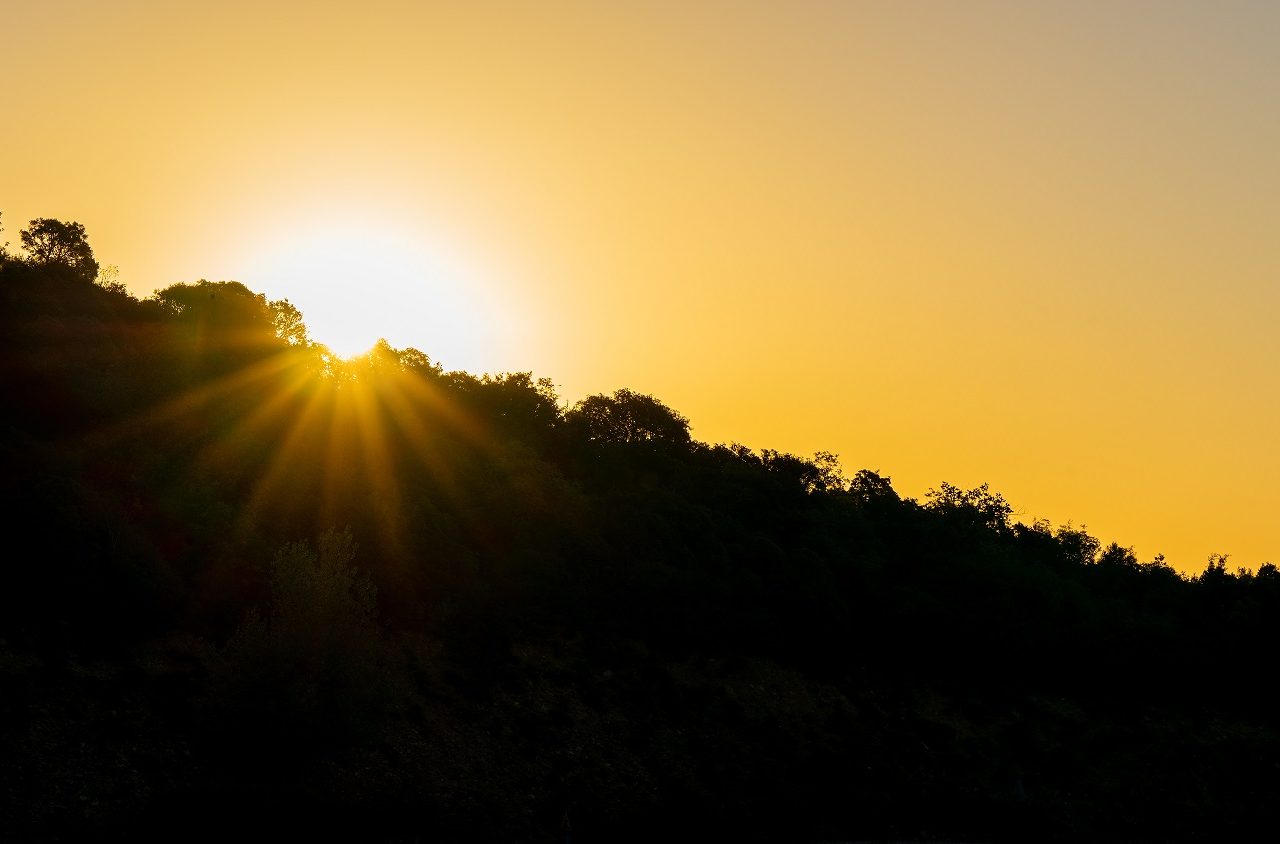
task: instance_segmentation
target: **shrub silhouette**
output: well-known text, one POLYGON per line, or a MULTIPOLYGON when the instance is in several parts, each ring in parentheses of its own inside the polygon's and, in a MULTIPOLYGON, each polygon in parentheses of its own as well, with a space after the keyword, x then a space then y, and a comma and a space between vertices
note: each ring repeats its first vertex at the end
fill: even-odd
POLYGON ((376 617, 376 589, 366 575, 351 565, 357 548, 349 530, 327 532, 319 539, 318 552, 299 542, 282 547, 271 564, 269 605, 263 610, 251 610, 217 661, 213 686, 215 729, 239 733, 239 740, 277 744, 291 752, 310 743, 330 744, 364 736, 375 730, 393 704, 395 685, 391 650, 376 617))

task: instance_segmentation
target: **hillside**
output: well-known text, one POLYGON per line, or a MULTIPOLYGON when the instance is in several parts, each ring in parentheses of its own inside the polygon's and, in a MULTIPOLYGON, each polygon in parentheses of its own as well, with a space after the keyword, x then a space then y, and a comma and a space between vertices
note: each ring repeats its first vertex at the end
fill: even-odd
POLYGON ((775 840, 1216 840, 1245 837, 1280 820, 1280 723, 1270 661, 1280 633, 1280 571, 1231 571, 1220 557, 1194 578, 1070 527, 1020 523, 998 492, 940 484, 923 502, 903 498, 875 471, 845 472, 832 454, 809 457, 692 440, 687 419, 655 398, 625 389, 566 405, 545 377, 445 372, 421 351, 380 345, 363 358, 343 362, 309 339, 301 313, 230 281, 176 285, 142 301, 66 258, 0 256, 0 511, 8 546, 0 607, 0 834, 8 840, 97 838, 108 832, 219 839, 247 825, 286 836, 313 831, 374 840, 643 840, 704 836, 775 840))

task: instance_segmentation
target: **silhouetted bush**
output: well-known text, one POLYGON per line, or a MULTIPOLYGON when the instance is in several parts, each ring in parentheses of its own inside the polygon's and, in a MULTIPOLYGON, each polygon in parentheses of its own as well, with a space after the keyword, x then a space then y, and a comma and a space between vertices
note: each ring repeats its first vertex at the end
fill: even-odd
POLYGON ((276 556, 270 568, 270 600, 265 608, 251 610, 212 666, 211 713, 219 740, 238 747, 271 745, 281 754, 305 754, 308 748, 336 747, 375 732, 398 703, 401 692, 395 653, 376 619, 376 587, 354 566, 355 544, 350 532, 328 532, 321 536, 317 552, 300 543, 287 544, 276 556))

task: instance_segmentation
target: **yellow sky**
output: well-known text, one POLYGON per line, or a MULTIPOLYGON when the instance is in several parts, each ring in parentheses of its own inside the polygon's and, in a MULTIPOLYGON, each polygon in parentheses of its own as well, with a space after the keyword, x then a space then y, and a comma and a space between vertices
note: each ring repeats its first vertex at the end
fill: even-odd
POLYGON ((0 112, 0 205, 9 241, 36 215, 83 221, 98 256, 140 295, 179 280, 232 278, 300 306, 318 339, 352 351, 383 333, 396 345, 415 345, 452 369, 531 370, 554 379, 567 399, 624 386, 653 394, 689 416, 699 438, 795 451, 836 450, 848 468, 877 468, 913 497, 942 481, 1000 489, 1024 517, 1087 523, 1093 533, 1196 570, 1213 551, 1250 566, 1280 557, 1275 478, 1280 477, 1280 333, 1280 6, 1271 3, 553 2, 89 2, 3 3, 6 96, 0 112))

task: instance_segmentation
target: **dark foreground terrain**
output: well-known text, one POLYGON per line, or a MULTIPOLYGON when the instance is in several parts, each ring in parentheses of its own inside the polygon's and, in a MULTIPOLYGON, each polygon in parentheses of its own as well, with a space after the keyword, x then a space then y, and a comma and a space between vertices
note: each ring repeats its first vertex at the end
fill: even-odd
POLYGON ((1272 680, 1280 623, 1280 574, 1273 565, 1232 572, 1219 557, 1193 579, 1073 528, 1019 523, 998 493, 943 484, 922 502, 902 498, 874 471, 846 477, 831 454, 810 458, 693 441, 685 418, 651 397, 625 390, 562 407, 550 383, 522 373, 481 377, 440 370, 421 352, 382 345, 360 361, 341 362, 310 341, 297 310, 230 282, 177 285, 144 302, 103 283, 73 253, 0 257, 0 510, 6 541, 0 608, 0 839, 93 840, 116 834, 170 840, 312 835, 390 841, 724 840, 1227 840, 1270 837, 1280 816, 1280 721, 1272 680))

